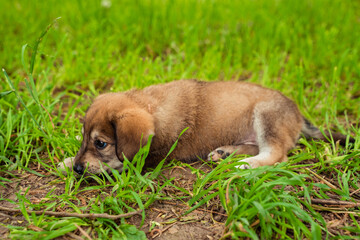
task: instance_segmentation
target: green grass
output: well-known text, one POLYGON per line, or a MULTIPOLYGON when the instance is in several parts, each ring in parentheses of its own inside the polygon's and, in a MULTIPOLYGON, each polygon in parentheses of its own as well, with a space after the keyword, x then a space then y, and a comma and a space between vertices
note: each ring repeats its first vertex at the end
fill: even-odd
MULTIPOLYGON (((39 164, 46 173, 59 176, 52 184, 62 184, 65 190, 61 195, 49 191, 41 203, 33 203, 24 191, 19 192, 15 200, 0 198, 2 202, 6 201, 14 203, 21 209, 43 210, 121 214, 138 209, 146 209, 157 199, 180 200, 189 207, 189 212, 206 205, 214 199, 219 199, 227 214, 225 235, 233 238, 246 237, 263 239, 280 238, 296 239, 311 238, 351 239, 359 236, 359 207, 340 209, 322 209, 309 203, 310 198, 325 199, 337 197, 345 201, 359 201, 359 195, 353 192, 359 189, 360 129, 360 52, 359 3, 351 0, 281 1, 269 0, 247 1, 216 0, 210 1, 181 0, 163 1, 113 1, 110 7, 101 6, 101 1, 12 1, 0 0, 2 11, 0 17, 0 66, 3 70, 0 85, 0 188, 16 180, 16 173, 35 173, 45 179, 44 172, 36 172, 32 166, 39 164), (235 168, 234 158, 225 160, 208 172, 192 169, 198 178, 190 191, 178 185, 171 179, 164 179, 160 167, 141 176, 141 154, 134 164, 129 163, 129 172, 107 176, 76 179, 57 172, 55 167, 58 161, 76 154, 81 143, 75 137, 81 134, 81 120, 92 99, 102 92, 127 90, 133 87, 143 88, 149 85, 183 78, 195 78, 205 80, 246 80, 279 90, 296 102, 305 116, 323 129, 334 129, 357 138, 353 150, 330 144, 300 141, 306 147, 298 147, 292 151, 289 162, 270 167, 240 171, 235 168), (328 231, 326 221, 321 214, 325 211, 348 215, 346 225, 336 232, 328 231), (172 187, 183 194, 175 198, 162 192, 163 187, 172 187), (92 191, 98 194, 83 206, 79 196, 92 191), (96 180, 97 184, 92 184, 90 179, 96 180)), ((140 239, 145 235, 127 224, 125 220, 58 218, 28 214, 22 211, 27 224, 18 226, 1 223, 9 228, 13 239, 53 238, 78 229, 76 225, 90 230, 93 238, 130 238, 140 239), (40 227, 41 231, 28 230, 30 225, 40 227)), ((186 164, 174 163, 181 166, 193 168, 186 164)), ((145 211, 140 219, 145 220, 145 211)))

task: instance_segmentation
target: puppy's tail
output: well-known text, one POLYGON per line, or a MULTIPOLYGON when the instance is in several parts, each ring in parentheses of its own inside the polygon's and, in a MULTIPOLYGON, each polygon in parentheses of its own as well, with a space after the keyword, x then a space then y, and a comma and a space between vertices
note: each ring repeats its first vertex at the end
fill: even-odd
MULTIPOLYGON (((302 132, 306 139, 317 139, 322 140, 326 142, 330 142, 332 138, 335 142, 339 141, 340 145, 345 146, 348 137, 347 136, 340 133, 335 133, 327 131, 324 131, 325 136, 324 137, 323 133, 308 120, 304 117, 304 123, 302 128, 302 132)), ((354 143, 355 139, 351 137, 349 137, 349 143, 354 143)))

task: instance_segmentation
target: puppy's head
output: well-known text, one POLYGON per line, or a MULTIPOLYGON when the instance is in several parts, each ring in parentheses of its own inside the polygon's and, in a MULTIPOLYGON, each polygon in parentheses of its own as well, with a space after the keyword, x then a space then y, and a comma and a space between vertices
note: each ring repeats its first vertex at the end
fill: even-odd
POLYGON ((85 168, 90 173, 97 174, 102 172, 102 170, 110 172, 110 167, 121 172, 123 167, 123 156, 131 160, 138 151, 140 147, 146 144, 149 136, 155 134, 154 121, 151 114, 137 105, 124 95, 112 93, 99 96, 90 107, 86 114, 82 131, 83 137, 83 141, 81 147, 74 160, 73 170, 80 174, 84 174, 85 168), (105 162, 109 167, 104 164, 105 162))

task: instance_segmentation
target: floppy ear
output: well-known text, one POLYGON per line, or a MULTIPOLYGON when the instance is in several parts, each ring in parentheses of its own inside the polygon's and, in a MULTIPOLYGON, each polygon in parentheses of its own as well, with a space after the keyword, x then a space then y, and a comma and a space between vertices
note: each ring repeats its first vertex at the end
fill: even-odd
POLYGON ((147 142, 150 135, 154 135, 155 133, 154 120, 151 114, 144 110, 139 108, 134 109, 130 109, 114 115, 112 122, 114 128, 116 143, 116 152, 117 156, 121 161, 123 158, 122 153, 130 160, 132 159, 139 150, 140 146, 144 146, 147 142))

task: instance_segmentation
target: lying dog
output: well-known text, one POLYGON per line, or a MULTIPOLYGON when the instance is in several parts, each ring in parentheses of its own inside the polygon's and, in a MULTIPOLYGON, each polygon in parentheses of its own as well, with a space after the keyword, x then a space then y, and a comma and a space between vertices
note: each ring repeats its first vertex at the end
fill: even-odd
MULTIPOLYGON (((198 158, 216 160, 227 157, 234 152, 238 154, 256 155, 242 160, 245 164, 239 164, 240 168, 254 168, 266 165, 272 165, 278 162, 286 161, 288 151, 294 147, 301 133, 307 138, 326 140, 331 138, 344 146, 347 137, 338 133, 327 133, 324 137, 321 132, 302 116, 294 102, 277 91, 265 88, 254 84, 241 82, 204 82, 192 80, 181 80, 165 84, 151 86, 141 90, 132 90, 120 93, 107 93, 97 97, 86 113, 82 132, 83 136, 83 141, 79 151, 74 159, 73 170, 82 175, 86 168, 89 173, 98 174, 102 169, 109 171, 109 167, 122 171, 124 156, 131 160, 142 145, 146 144, 149 136, 153 135, 149 154, 146 160, 146 164, 156 164, 166 156, 170 148, 184 129, 189 128, 181 137, 170 157, 184 161, 190 161, 198 158)), ((354 138, 349 138, 349 142, 354 142, 354 138)))

